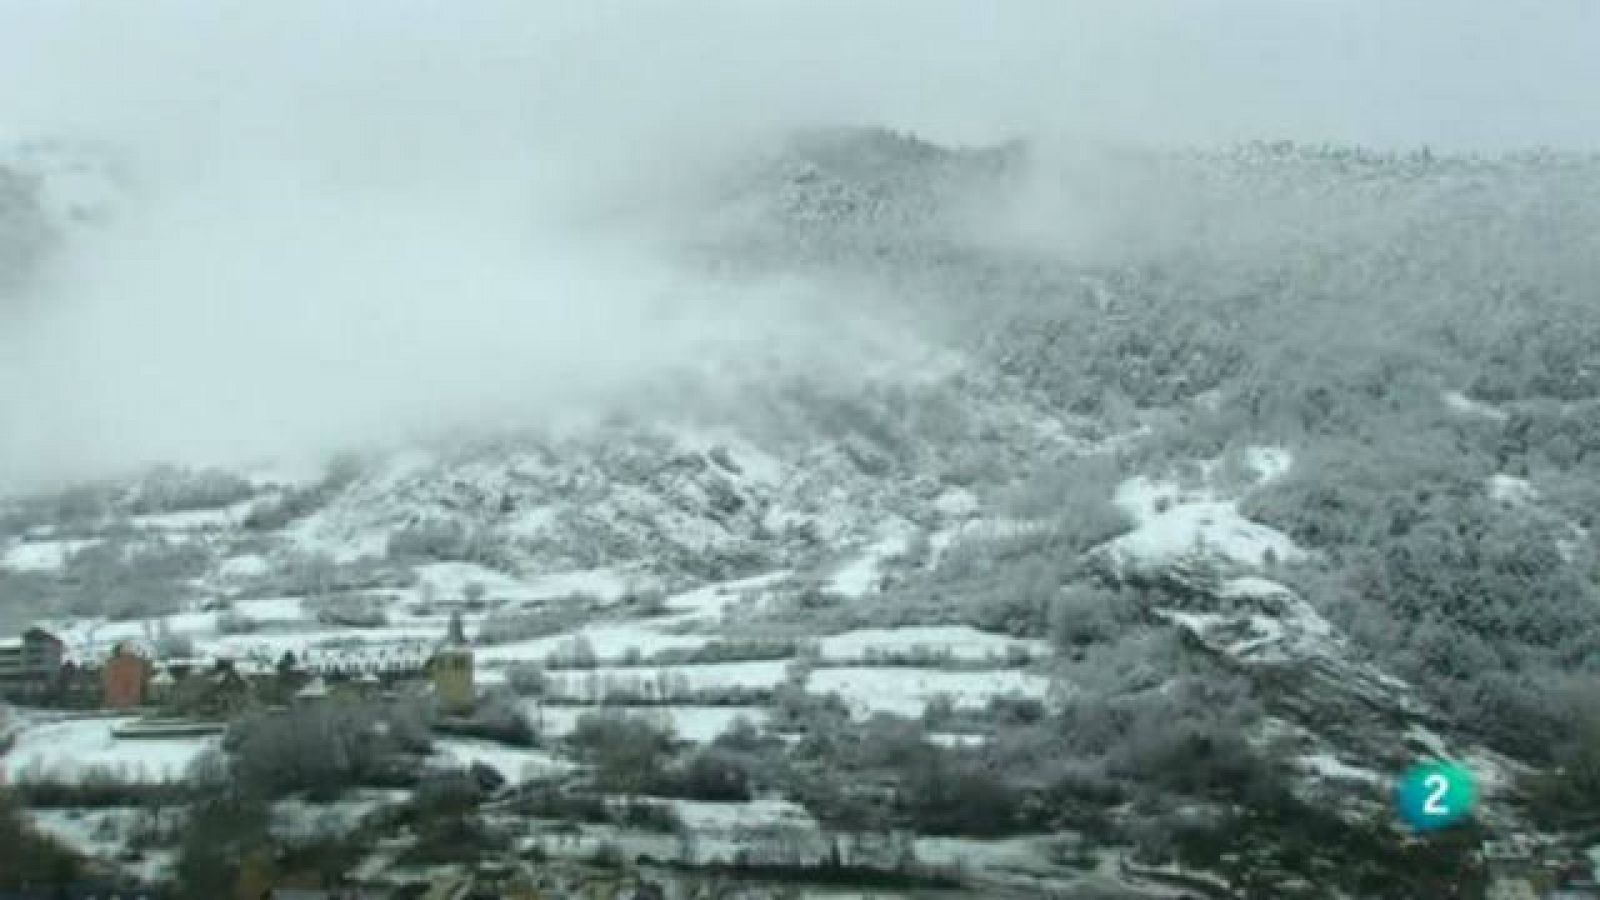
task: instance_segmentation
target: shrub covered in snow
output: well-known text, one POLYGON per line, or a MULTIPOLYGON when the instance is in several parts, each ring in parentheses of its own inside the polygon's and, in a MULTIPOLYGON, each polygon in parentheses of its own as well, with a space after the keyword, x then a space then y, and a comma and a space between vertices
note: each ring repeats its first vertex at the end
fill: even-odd
POLYGON ((415 775, 414 766, 396 765, 402 757, 427 751, 431 742, 427 730, 414 715, 397 705, 364 705, 354 701, 329 700, 281 711, 256 713, 234 723, 224 741, 230 753, 232 779, 264 796, 275 797, 302 790, 315 798, 332 798, 349 789, 366 784, 386 785, 415 775))
POLYGON ((593 764, 595 784, 602 790, 632 795, 646 792, 661 782, 672 747, 672 736, 644 718, 606 712, 581 715, 568 739, 581 758, 593 764))

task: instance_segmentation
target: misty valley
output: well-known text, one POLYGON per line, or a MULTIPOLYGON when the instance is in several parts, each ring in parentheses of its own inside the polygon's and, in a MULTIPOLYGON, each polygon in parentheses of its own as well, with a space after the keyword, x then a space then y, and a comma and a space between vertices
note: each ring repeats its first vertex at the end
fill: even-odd
POLYGON ((1600 156, 1550 151, 1493 155, 1290 142, 1060 154, 1034 140, 964 145, 888 128, 812 128, 646 179, 667 184, 606 205, 498 188, 431 207, 330 178, 195 195, 113 142, 31 141, 0 152, 0 897, 343 898, 1369 898, 1600 897, 1600 253, 1600 156), (1395 783, 1409 765, 1446 760, 1475 779, 1471 814, 1422 832, 1396 815, 1395 783))

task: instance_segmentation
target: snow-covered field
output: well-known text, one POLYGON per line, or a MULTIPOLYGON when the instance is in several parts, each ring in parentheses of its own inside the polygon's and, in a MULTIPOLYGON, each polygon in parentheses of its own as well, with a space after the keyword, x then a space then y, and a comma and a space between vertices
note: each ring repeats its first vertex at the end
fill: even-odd
POLYGON ((814 832, 818 830, 818 823, 804 807, 790 801, 770 799, 753 801, 746 803, 716 803, 685 800, 673 800, 672 804, 682 821, 700 836, 733 836, 772 826, 787 826, 814 832))
POLYGON ((664 729, 669 729, 677 739, 699 743, 708 743, 731 728, 741 717, 760 729, 768 719, 769 711, 764 707, 734 706, 703 706, 685 705, 636 707, 624 706, 542 706, 529 703, 529 715, 542 735, 560 738, 573 732, 579 717, 588 713, 614 713, 643 718, 664 729))
MULTIPOLYGON (((42 809, 29 811, 29 819, 36 828, 87 858, 103 860, 116 859, 125 850, 127 836, 142 822, 150 822, 151 810, 126 807, 87 810, 71 809, 42 809)), ((177 851, 169 849, 152 849, 145 851, 143 862, 131 863, 119 860, 118 865, 126 869, 132 876, 150 881, 160 880, 169 873, 177 851)), ((177 829, 185 812, 180 809, 168 809, 163 812, 160 824, 163 828, 177 829)))
POLYGON ((513 747, 488 741, 458 738, 441 738, 434 741, 434 753, 430 760, 431 764, 453 768, 466 768, 478 762, 492 767, 513 783, 562 773, 573 767, 570 762, 537 750, 513 747))
POLYGON ((236 601, 232 607, 235 612, 244 616, 259 626, 308 623, 313 617, 305 607, 303 597, 274 597, 270 598, 236 601))
POLYGON ((874 655, 901 655, 919 652, 948 655, 951 659, 972 662, 1004 660, 1008 653, 1026 652, 1036 657, 1048 654, 1050 647, 1047 641, 1018 639, 980 631, 966 626, 912 626, 914 627, 861 629, 821 638, 817 643, 821 658, 830 662, 862 662, 874 655))
POLYGON ((668 599, 666 605, 684 621, 701 620, 715 621, 730 607, 741 603, 746 596, 755 596, 781 582, 792 574, 784 570, 751 578, 712 584, 676 595, 668 599))
POLYGON ((131 718, 94 718, 49 722, 26 728, 18 734, 15 745, 0 761, 6 780, 10 782, 54 780, 75 781, 92 771, 106 771, 123 780, 135 782, 157 782, 182 779, 192 762, 220 740, 215 736, 153 739, 118 739, 112 733, 114 728, 135 721, 131 718))
POLYGON ((601 666, 591 669, 550 672, 548 678, 550 692, 559 696, 583 696, 591 685, 611 685, 623 686, 641 683, 655 683, 665 680, 683 689, 694 691, 734 688, 773 688, 785 681, 790 660, 758 660, 734 662, 651 667, 627 667, 601 666))
POLYGON ((1 567, 22 571, 58 571, 72 555, 85 548, 100 542, 96 540, 45 540, 41 541, 17 541, 8 546, 0 560, 1 567))
POLYGON ((568 654, 578 639, 582 638, 593 651, 598 661, 615 663, 635 649, 645 660, 664 649, 693 649, 704 645, 712 639, 710 635, 687 634, 670 634, 652 627, 650 623, 619 623, 592 626, 551 636, 479 648, 474 652, 478 663, 492 666, 518 662, 543 662, 553 656, 559 657, 568 654))
POLYGON ((819 694, 837 693, 857 717, 865 717, 878 711, 911 717, 920 716, 930 700, 946 694, 957 707, 983 707, 994 697, 1015 693, 1043 700, 1049 693, 1050 680, 1042 676, 1019 670, 958 671, 904 667, 842 667, 817 669, 811 675, 807 690, 819 694))
POLYGON ((343 835, 357 827, 363 818, 380 809, 402 803, 410 797, 410 792, 399 790, 376 790, 365 789, 351 792, 336 802, 315 804, 297 799, 283 800, 273 805, 270 828, 275 836, 301 839, 343 835))

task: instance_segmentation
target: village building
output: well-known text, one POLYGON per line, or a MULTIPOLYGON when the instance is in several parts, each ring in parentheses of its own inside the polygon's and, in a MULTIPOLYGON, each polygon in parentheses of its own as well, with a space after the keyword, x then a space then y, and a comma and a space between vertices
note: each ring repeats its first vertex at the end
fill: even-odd
POLYGON ((377 674, 368 670, 347 684, 346 690, 350 695, 363 700, 375 698, 380 695, 383 687, 382 681, 377 674))
POLYGON ((118 645, 102 669, 103 698, 102 706, 107 709, 125 710, 140 706, 145 702, 148 683, 151 677, 152 666, 148 658, 136 650, 133 645, 123 642, 118 645))
POLYGON ((19 703, 38 703, 47 699, 58 687, 67 647, 61 638, 45 629, 34 627, 15 638, 0 639, 0 697, 19 703))
POLYGON ((42 705, 70 709, 93 709, 103 701, 103 686, 99 669, 68 657, 62 664, 49 690, 36 701, 42 705))
POLYGON ((448 714, 468 714, 475 706, 475 694, 472 650, 466 639, 459 612, 452 614, 446 639, 429 661, 428 670, 440 710, 448 714))
POLYGON ((153 704, 162 704, 168 702, 172 694, 176 681, 170 668, 162 667, 152 675, 147 687, 147 700, 153 704))
POLYGON ((320 676, 316 676, 294 693, 294 698, 297 703, 312 703, 327 699, 329 692, 326 681, 320 676))
POLYGON ((355 678, 370 673, 390 681, 422 676, 434 651, 425 641, 407 641, 398 643, 366 644, 312 647, 304 649, 303 657, 295 662, 306 672, 323 676, 331 680, 355 678))
POLYGON ((197 668, 190 670, 187 675, 177 676, 166 704, 169 710, 181 715, 213 720, 231 719, 256 701, 256 689, 244 676, 232 660, 217 659, 209 670, 197 668))

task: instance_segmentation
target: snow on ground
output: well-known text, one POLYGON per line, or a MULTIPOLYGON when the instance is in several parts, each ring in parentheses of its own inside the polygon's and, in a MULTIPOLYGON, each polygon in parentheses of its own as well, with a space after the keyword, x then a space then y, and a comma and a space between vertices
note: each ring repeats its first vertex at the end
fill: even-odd
POLYGON ((552 505, 520 507, 513 516, 504 521, 503 528, 508 535, 524 539, 535 540, 543 538, 550 530, 558 525, 560 508, 552 505))
POLYGON ((739 604, 745 596, 758 593, 779 583, 791 575, 788 569, 733 581, 710 584, 669 598, 666 602, 667 609, 679 613, 679 619, 715 619, 720 617, 726 608, 739 604))
POLYGON ((42 541, 20 541, 11 545, 0 558, 1 567, 22 571, 52 571, 61 569, 71 556, 84 548, 97 544, 99 540, 46 540, 42 541))
POLYGON ((928 732, 927 739, 930 743, 947 748, 972 748, 981 747, 988 743, 990 737, 986 734, 942 732, 928 732))
MULTIPOLYGON (((236 601, 233 606, 234 611, 246 617, 258 625, 311 622, 314 618, 305 608, 303 597, 273 597, 260 599, 236 601)), ((177 631, 177 624, 172 627, 177 631)))
POLYGON ((980 506, 979 500, 973 492, 964 488, 952 488, 946 490, 937 497, 934 502, 935 509, 945 516, 952 518, 963 518, 973 516, 978 513, 980 506))
POLYGON ((1332 780, 1382 785, 1387 782, 1384 777, 1369 769, 1347 764, 1331 754, 1324 752, 1301 757, 1298 761, 1300 767, 1313 775, 1332 780))
POLYGON ((1217 593, 1220 599, 1235 603, 1227 612, 1200 612, 1158 608, 1156 614, 1177 624, 1204 642, 1236 660, 1249 663, 1278 663, 1320 656, 1337 658, 1341 640, 1331 624, 1306 602, 1284 586, 1266 579, 1250 577, 1228 580, 1217 593))
POLYGON ((533 598, 546 599, 578 594, 592 595, 608 602, 615 602, 628 592, 628 578, 614 569, 603 568, 553 573, 530 579, 524 590, 533 598))
POLYGON ((1490 497, 1498 503, 1514 506, 1520 506, 1535 503, 1538 493, 1528 480, 1500 473, 1490 477, 1487 488, 1490 497))
POLYGON ((1197 636, 1204 637, 1226 626, 1232 621, 1231 617, 1213 613, 1198 613, 1167 609, 1155 609, 1154 614, 1170 621, 1197 636))
POLYGON ((477 763, 485 764, 496 770, 509 781, 517 783, 562 773, 572 768, 572 763, 537 750, 513 747, 488 741, 457 738, 442 738, 434 740, 434 752, 429 761, 435 765, 453 768, 466 768, 477 763))
POLYGON ((771 715, 766 707, 716 706, 696 706, 688 705, 633 707, 627 706, 539 706, 532 703, 529 710, 530 717, 541 736, 561 737, 572 733, 579 717, 588 713, 615 713, 644 718, 663 728, 669 728, 678 739, 700 743, 708 743, 731 728, 742 717, 760 729, 771 715))
POLYGON ((53 620, 37 623, 40 627, 54 635, 65 643, 67 659, 78 661, 98 661, 107 657, 118 643, 124 641, 144 642, 155 635, 156 620, 141 620, 113 621, 97 617, 89 618, 53 620))
POLYGON ((1446 743, 1438 734, 1423 725, 1414 722, 1408 724, 1404 736, 1407 743, 1417 745, 1429 754, 1438 759, 1443 760, 1451 759, 1452 756, 1446 743))
POLYGON ((435 591, 438 597, 452 600, 462 597, 468 585, 479 584, 484 588, 487 597, 503 597, 507 599, 521 599, 530 593, 528 586, 519 580, 483 566, 471 563, 453 562, 441 562, 414 567, 413 572, 417 576, 418 588, 435 591))
POLYGON ((477 648, 474 655, 480 665, 505 665, 513 662, 544 661, 553 655, 562 655, 580 637, 586 640, 600 662, 619 663, 630 650, 636 649, 645 661, 661 650, 698 648, 712 640, 709 635, 680 635, 667 633, 640 623, 619 623, 606 625, 592 625, 573 632, 567 632, 540 638, 477 648))
POLYGON ((1292 467, 1293 457, 1289 450, 1283 447, 1258 445, 1247 448, 1245 452, 1246 462, 1255 472, 1261 483, 1270 482, 1285 475, 1292 467))
POLYGON ((454 600, 462 597, 467 587, 475 583, 482 586, 491 604, 500 604, 550 600, 577 594, 591 595, 607 602, 613 602, 628 593, 629 581, 627 574, 612 568, 552 572, 522 580, 483 566, 470 563, 446 562, 420 566, 415 569, 419 582, 419 589, 430 591, 440 598, 454 600))
POLYGON ((14 746, 0 761, 6 781, 77 780, 90 770, 107 770, 129 781, 150 782, 182 779, 192 761, 218 742, 217 736, 171 739, 117 739, 112 732, 115 727, 133 722, 135 718, 94 718, 58 721, 27 728, 18 735, 14 746))
POLYGON ((246 580, 263 576, 271 572, 271 566, 264 556, 257 554, 247 554, 225 559, 218 567, 217 573, 223 580, 246 580))
POLYGON ((1462 762, 1467 769, 1472 772, 1481 794, 1486 797, 1502 797, 1515 795, 1533 770, 1525 764, 1486 748, 1476 748, 1464 755, 1462 762))
MULTIPOLYGON (((714 804, 682 800, 661 801, 673 809, 692 835, 693 862, 703 865, 713 863, 731 864, 748 854, 756 856, 779 854, 791 861, 815 863, 825 860, 829 848, 815 819, 800 806, 782 800, 758 800, 747 803, 714 804)), ((545 833, 533 838, 546 853, 571 858, 591 857, 600 846, 609 845, 620 848, 627 859, 647 855, 656 859, 679 859, 686 843, 677 835, 644 832, 605 825, 585 825, 579 833, 545 833)))
POLYGON ((1455 412, 1465 415, 1479 416, 1497 421, 1504 421, 1508 415, 1503 411, 1490 405, 1472 399, 1460 391, 1446 391, 1442 393, 1441 398, 1448 408, 1455 412))
POLYGON ((828 580, 829 590, 850 597, 858 597, 876 592, 882 566, 886 560, 904 552, 908 546, 912 530, 908 523, 897 521, 882 528, 879 539, 859 555, 836 569, 828 580))
MULTIPOLYGON (((192 639, 195 657, 203 658, 254 659, 274 663, 287 651, 305 659, 336 646, 353 660, 385 653, 412 653, 430 649, 445 635, 446 618, 399 619, 387 626, 359 629, 318 624, 297 596, 238 601, 235 607, 260 630, 236 634, 219 634, 217 613, 181 613, 159 619, 114 621, 98 618, 58 620, 40 624, 67 643, 69 659, 96 660, 106 658, 120 641, 148 641, 163 633, 192 639)), ((482 617, 469 616, 469 624, 482 617)))
POLYGON ((920 716, 929 701, 943 693, 958 707, 983 707, 994 697, 1015 692, 1042 699, 1049 693, 1050 681, 1042 676, 1014 669, 998 670, 964 671, 904 667, 842 667, 817 669, 811 673, 807 688, 809 692, 817 694, 837 693, 856 716, 863 718, 875 712, 884 712, 911 717, 920 716))
POLYGON ((679 445, 712 458, 718 468, 727 471, 714 457, 720 457, 731 462, 737 471, 730 473, 745 480, 769 487, 779 487, 785 476, 785 466, 779 459, 750 443, 732 432, 696 429, 681 426, 673 429, 674 439, 679 445))
POLYGON ((1049 523, 1041 520, 1010 518, 975 518, 935 531, 929 538, 930 554, 929 568, 935 568, 949 548, 959 543, 970 542, 1000 541, 1041 531, 1049 527, 1049 523))
POLYGON ((1032 868, 1037 864, 1040 854, 1036 837, 1021 837, 990 840, 963 838, 919 837, 915 839, 916 858, 922 862, 935 865, 959 865, 969 868, 985 868, 1003 866, 1022 869, 1032 868))
MULTIPOLYGON (((125 840, 139 823, 150 820, 152 810, 132 807, 114 807, 98 809, 45 809, 29 810, 28 815, 35 828, 87 858, 109 861, 116 860, 117 867, 134 877, 151 883, 168 878, 177 851, 145 849, 142 862, 131 864, 116 859, 125 850, 125 840)), ((169 809, 163 813, 162 827, 176 828, 183 811, 178 809, 169 809)))
POLYGON ((1255 576, 1247 576, 1227 580, 1223 583, 1218 593, 1225 598, 1237 599, 1254 598, 1260 599, 1293 596, 1293 592, 1281 583, 1268 579, 1255 576))
POLYGON ((196 640, 196 651, 201 657, 261 660, 274 663, 289 651, 309 664, 319 657, 336 657, 355 662, 370 657, 375 659, 385 654, 427 654, 443 637, 443 629, 429 624, 425 625, 367 629, 325 628, 307 631, 274 633, 265 632, 219 636, 196 640))
POLYGON ((871 654, 905 654, 922 651, 967 661, 984 661, 1004 657, 1015 648, 1035 656, 1047 655, 1050 649, 1047 641, 1018 639, 980 631, 966 626, 920 626, 916 627, 860 629, 822 638, 817 642, 822 659, 832 662, 859 662, 867 660, 871 654))
POLYGON ((776 687, 785 680, 790 661, 782 659, 702 664, 628 667, 600 666, 592 669, 555 671, 547 673, 549 691, 556 696, 586 696, 593 686, 602 690, 608 684, 619 687, 656 684, 665 679, 689 691, 713 690, 742 687, 755 689, 776 687))
POLYGON ((225 507, 133 516, 131 522, 139 528, 169 532, 191 532, 229 529, 241 523, 253 505, 253 501, 246 501, 225 507))
POLYGON ((716 803, 674 799, 671 804, 686 827, 700 837, 739 836, 775 826, 787 826, 814 833, 820 829, 813 816, 802 806, 790 801, 774 799, 758 799, 742 803, 716 803))
POLYGON ((1113 502, 1137 522, 1143 524, 1154 520, 1166 509, 1181 504, 1212 502, 1217 498, 1208 490, 1195 490, 1187 489, 1172 481, 1153 479, 1143 476, 1136 476, 1120 483, 1113 494, 1113 502))
POLYGON ((365 559, 381 558, 387 555, 388 534, 380 530, 364 530, 352 533, 342 530, 332 522, 333 513, 324 508, 289 527, 284 533, 299 553, 309 556, 325 555, 340 564, 352 563, 365 559))
POLYGON ((803 807, 789 801, 774 799, 758 799, 744 803, 711 803, 683 800, 668 801, 693 838, 697 861, 732 863, 748 852, 771 852, 780 845, 784 854, 809 862, 821 861, 827 852, 827 843, 815 818, 803 807))
POLYGON ((410 792, 401 790, 361 790, 351 792, 336 802, 316 804, 297 799, 280 801, 273 806, 270 828, 273 834, 281 838, 308 838, 344 835, 354 830, 364 818, 381 809, 405 802, 410 796, 410 792))
POLYGON ((1303 553, 1288 536, 1274 529, 1243 517, 1232 502, 1195 502, 1181 504, 1150 516, 1137 528, 1102 546, 1120 566, 1143 570, 1166 568, 1195 552, 1249 566, 1263 567, 1271 557, 1280 562, 1288 562, 1302 557, 1303 553))

